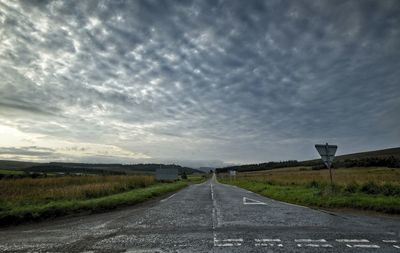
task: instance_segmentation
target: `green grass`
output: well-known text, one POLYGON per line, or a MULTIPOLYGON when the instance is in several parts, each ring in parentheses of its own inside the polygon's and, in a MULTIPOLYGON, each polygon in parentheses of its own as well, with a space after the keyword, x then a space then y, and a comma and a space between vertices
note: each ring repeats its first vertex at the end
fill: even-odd
POLYGON ((0 169, 0 174, 7 175, 20 175, 25 173, 22 171, 14 170, 0 169))
POLYGON ((210 178, 210 175, 208 174, 195 174, 197 173, 189 175, 188 176, 187 181, 193 183, 201 183, 205 181, 210 178))
POLYGON ((172 183, 159 183, 143 188, 134 189, 126 192, 95 198, 81 200, 77 199, 73 200, 54 200, 44 204, 18 205, 12 205, 0 207, 0 224, 14 224, 27 221, 40 220, 52 217, 60 216, 85 211, 94 212, 98 212, 102 210, 112 209, 121 206, 136 204, 142 202, 151 198, 175 191, 187 186, 188 182, 179 181, 172 183))
POLYGON ((368 188, 372 190, 376 187, 385 187, 376 185, 372 182, 365 184, 355 191, 353 187, 334 185, 333 189, 329 184, 320 183, 316 182, 307 184, 285 184, 273 182, 259 182, 250 180, 247 178, 240 178, 236 180, 219 179, 220 182, 237 186, 260 194, 267 197, 281 201, 314 207, 337 208, 350 208, 375 211, 392 214, 400 214, 400 197, 396 191, 390 194, 384 195, 382 191, 368 192, 368 188))

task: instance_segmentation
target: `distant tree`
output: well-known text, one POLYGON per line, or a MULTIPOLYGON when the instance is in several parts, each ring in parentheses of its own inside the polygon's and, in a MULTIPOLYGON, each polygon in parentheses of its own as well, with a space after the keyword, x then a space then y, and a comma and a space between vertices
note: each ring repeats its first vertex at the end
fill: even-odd
POLYGON ((188 178, 186 172, 184 171, 181 176, 182 179, 187 179, 188 178))

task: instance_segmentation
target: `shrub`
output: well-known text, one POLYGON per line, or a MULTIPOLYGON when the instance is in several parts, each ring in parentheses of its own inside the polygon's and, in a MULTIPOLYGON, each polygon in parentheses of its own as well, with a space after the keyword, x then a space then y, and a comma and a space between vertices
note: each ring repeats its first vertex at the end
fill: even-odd
POLYGON ((320 186, 320 184, 316 181, 315 180, 311 181, 308 185, 308 187, 313 188, 319 188, 320 186))
POLYGON ((381 186, 381 193, 386 196, 400 196, 400 186, 395 186, 391 184, 387 183, 381 186))
POLYGON ((350 193, 355 193, 359 190, 360 186, 357 182, 354 181, 350 183, 345 186, 344 191, 350 193))
POLYGON ((381 192, 380 186, 375 183, 371 181, 368 182, 362 185, 361 190, 363 192, 369 194, 380 194, 381 192))

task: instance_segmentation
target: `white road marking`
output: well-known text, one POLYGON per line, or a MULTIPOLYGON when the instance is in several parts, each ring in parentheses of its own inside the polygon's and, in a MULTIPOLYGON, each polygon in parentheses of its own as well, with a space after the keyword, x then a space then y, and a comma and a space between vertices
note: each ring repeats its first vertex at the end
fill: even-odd
POLYGON ((257 242, 281 242, 281 240, 279 239, 253 239, 257 242))
POLYGON ((334 247, 330 244, 322 244, 319 246, 324 247, 334 247))
POLYGON ((352 245, 346 244, 347 247, 352 248, 352 247, 355 248, 380 248, 380 246, 372 244, 360 244, 352 245))
POLYGON ((219 247, 230 247, 237 246, 241 246, 241 243, 221 243, 223 244, 216 243, 218 244, 214 244, 214 246, 219 247))
MULTIPOLYGON (((292 206, 297 207, 308 209, 311 209, 308 207, 299 205, 286 202, 275 200, 272 201, 278 202, 282 204, 288 205, 292 206)), ((318 211, 320 210, 316 210, 314 211, 318 211)))
POLYGON ((311 247, 320 248, 318 247, 329 248, 327 247, 331 248, 334 247, 330 244, 327 244, 325 239, 295 239, 295 242, 302 242, 307 244, 303 244, 299 243, 296 245, 299 247, 311 247))
POLYGON ((259 246, 268 247, 266 246, 271 247, 277 246, 278 247, 283 247, 283 244, 279 243, 282 240, 278 239, 274 239, 266 238, 264 239, 255 239, 253 240, 257 243, 253 244, 257 247, 259 246), (275 244, 275 242, 279 242, 277 243, 279 244, 275 244))
POLYGON ((337 242, 343 242, 352 243, 369 242, 369 240, 365 239, 336 239, 337 242))
POLYGON ((214 185, 210 184, 211 192, 211 197, 213 201, 214 199, 214 197, 213 186, 214 185))
POLYGON ((210 182, 211 196, 213 202, 212 215, 212 225, 214 232, 214 239, 216 239, 215 230, 217 224, 216 224, 218 221, 216 215, 216 202, 214 198, 213 188, 213 184, 211 183, 210 182))
POLYGON ((176 193, 172 195, 165 199, 164 199, 160 201, 162 202, 166 201, 173 197, 176 193))
MULTIPOLYGON (((213 186, 212 182, 210 183, 211 197, 213 202, 212 215, 213 238, 214 247, 224 247, 241 246, 243 241, 243 239, 242 238, 234 239, 230 239, 218 240, 217 237, 216 232, 216 228, 220 222, 220 212, 216 204, 216 200, 214 197, 214 193, 213 186)), ((213 177, 215 178, 215 174, 213 177)))
POLYGON ((273 247, 276 245, 278 247, 283 247, 283 244, 278 243, 280 244, 268 243, 257 243, 253 244, 257 247, 260 246, 268 247, 266 246, 273 247))
POLYGON ((326 240, 324 239, 315 239, 317 240, 309 239, 295 239, 295 242, 326 242, 326 240))
POLYGON ((242 238, 234 239, 227 239, 217 240, 215 236, 214 238, 214 246, 219 247, 224 247, 241 246, 243 241, 243 239, 242 238))
POLYGON ((383 242, 388 243, 397 243, 397 240, 382 240, 383 242))
POLYGON ((239 239, 228 239, 216 240, 216 241, 231 242, 243 242, 243 239, 241 238, 237 238, 239 239))
POLYGON ((213 221, 212 226, 214 230, 215 228, 215 221, 214 223, 215 215, 215 208, 213 208, 212 211, 213 221))
POLYGON ((330 244, 317 244, 311 243, 313 244, 297 244, 298 247, 304 247, 302 246, 309 247, 313 247, 320 248, 318 247, 329 248, 327 247, 331 248, 334 247, 330 244))
POLYGON ((400 249, 400 246, 396 245, 393 245, 394 248, 400 249))
POLYGON ((246 205, 267 205, 266 203, 256 200, 245 197, 243 197, 243 204, 246 205))

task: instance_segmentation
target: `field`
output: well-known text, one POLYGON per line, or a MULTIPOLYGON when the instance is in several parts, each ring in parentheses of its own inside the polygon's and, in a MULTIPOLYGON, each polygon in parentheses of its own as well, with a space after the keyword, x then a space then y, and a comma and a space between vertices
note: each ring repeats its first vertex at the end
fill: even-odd
POLYGON ((203 174, 195 173, 187 176, 187 181, 193 183, 199 183, 203 182, 211 176, 209 174, 201 173, 203 174))
POLYGON ((68 176, 58 177, 36 178, 6 179, 0 180, 0 224, 5 224, 16 223, 31 220, 35 220, 74 213, 82 211, 89 211, 96 212, 100 210, 114 208, 118 206, 138 203, 155 196, 159 196, 168 192, 175 191, 185 186, 190 182, 200 182, 206 178, 196 176, 188 179, 170 183, 156 183, 154 176, 146 175, 114 176, 95 176, 68 176))
POLYGON ((293 168, 285 168, 273 170, 241 173, 237 176, 236 180, 229 179, 226 175, 220 175, 220 182, 236 185, 272 198, 279 200, 308 206, 334 208, 352 208, 377 211, 388 213, 400 214, 400 169, 379 167, 335 169, 333 172, 334 184, 332 187, 329 182, 329 174, 328 170, 312 170, 307 167, 295 167, 293 168))
POLYGON ((21 175, 25 173, 23 171, 13 170, 0 169, 0 174, 7 175, 21 175))

